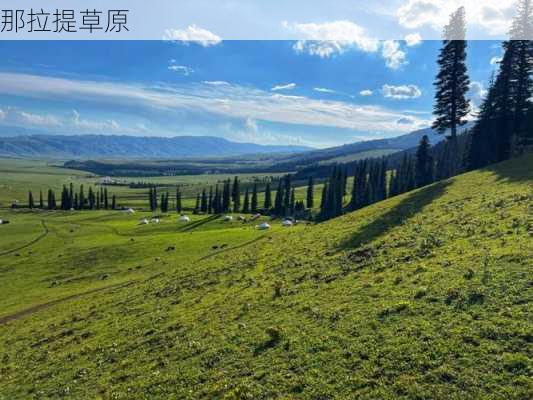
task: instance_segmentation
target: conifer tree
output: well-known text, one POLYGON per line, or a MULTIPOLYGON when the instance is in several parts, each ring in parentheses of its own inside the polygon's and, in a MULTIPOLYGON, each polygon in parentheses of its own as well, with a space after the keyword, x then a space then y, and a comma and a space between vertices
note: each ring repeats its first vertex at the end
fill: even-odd
POLYGON ((80 210, 84 209, 86 204, 86 200, 84 192, 84 185, 80 185, 78 200, 78 207, 80 210))
POLYGON ((44 202, 42 190, 40 190, 39 197, 39 207, 40 209, 44 209, 44 202))
POLYGON ((251 205, 250 208, 252 213, 257 213, 258 209, 258 198, 257 187, 257 183, 254 183, 252 191, 251 201, 251 205))
POLYGON ((115 210, 117 206, 116 201, 116 196, 114 193, 112 196, 112 209, 115 210))
POLYGON ((420 141, 416 154, 415 177, 416 187, 420 187, 425 186, 429 184, 433 181, 433 161, 432 157, 430 153, 430 144, 428 136, 424 135, 420 141))
POLYGON ((32 192, 33 191, 29 191, 28 198, 28 207, 31 209, 35 208, 34 207, 34 200, 32 192))
POLYGON ((202 191, 200 209, 200 211, 204 213, 207 213, 208 209, 208 203, 207 194, 205 188, 202 191))
POLYGON ((440 133, 444 133, 449 128, 451 133, 450 139, 454 140, 457 135, 457 129, 466 123, 466 117, 470 111, 469 104, 466 98, 466 94, 469 88, 469 79, 467 74, 466 59, 466 49, 467 45, 465 39, 466 32, 465 13, 464 7, 461 7, 451 15, 449 24, 444 29, 444 36, 443 45, 438 59, 439 71, 435 83, 436 88, 434 114, 436 117, 433 127, 440 133))
POLYGON ((306 204, 308 209, 312 209, 314 205, 314 182, 313 177, 309 177, 308 182, 306 200, 306 204))
POLYGON ((271 189, 270 182, 267 182, 265 189, 264 206, 265 211, 269 212, 268 211, 272 208, 272 202, 271 189))
POLYGON ((94 209, 95 202, 95 198, 94 193, 92 187, 89 187, 88 194, 88 206, 90 210, 94 209))
POLYGON ((197 213, 200 211, 200 193, 197 193, 196 201, 195 205, 194 212, 197 213))
POLYGON ((234 212, 239 212, 240 208, 240 185, 239 181, 238 176, 235 176, 234 179, 232 191, 231 196, 233 203, 233 208, 234 212))
POLYGON ((104 208, 107 210, 109 207, 109 205, 108 190, 106 186, 104 189, 104 208))
POLYGON ((217 183, 215 189, 215 194, 213 200, 213 210, 215 214, 219 214, 221 212, 220 209, 220 195, 219 186, 217 183))
POLYGON ((176 190, 176 205, 175 203, 177 213, 181 213, 182 211, 182 197, 180 187, 178 186, 176 190))
POLYGON ((247 188, 245 191, 245 195, 243 205, 242 212, 246 214, 248 214, 250 211, 250 203, 249 192, 247 188))
POLYGON ((213 212, 213 188, 214 187, 210 186, 209 191, 208 201, 207 210, 208 214, 212 214, 213 212))
POLYGON ((274 206, 274 210, 275 214, 279 216, 282 214, 283 210, 283 180, 279 179, 278 185, 275 197, 274 206))
POLYGON ((292 188, 290 198, 290 207, 289 205, 290 210, 289 212, 291 216, 294 216, 296 203, 295 196, 295 190, 296 189, 292 188))
POLYGON ((284 193, 283 198, 283 208, 282 213, 285 217, 290 210, 291 191, 292 189, 291 177, 288 173, 285 177, 284 193))

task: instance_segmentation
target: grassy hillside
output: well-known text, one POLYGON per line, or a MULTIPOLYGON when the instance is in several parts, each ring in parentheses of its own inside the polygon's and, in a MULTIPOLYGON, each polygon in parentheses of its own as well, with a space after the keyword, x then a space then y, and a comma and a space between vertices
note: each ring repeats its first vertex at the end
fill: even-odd
MULTIPOLYGON (((185 239, 185 232, 149 232, 128 245, 133 227, 122 226, 125 237, 109 228, 105 237, 87 237, 80 242, 103 267, 116 268, 97 250, 106 242, 126 269, 135 267, 143 257, 165 263, 142 278, 132 279, 126 287, 114 287, 16 315, 27 307, 24 287, 15 288, 0 301, 7 310, 0 321, 0 399, 56 398, 151 399, 155 398, 206 399, 335 399, 431 399, 487 398, 526 399, 532 397, 533 318, 531 313, 533 249, 533 155, 480 171, 476 171, 399 196, 323 224, 270 232, 260 238, 238 238, 228 250, 213 250, 201 229, 188 234, 197 237, 196 247, 185 239), (170 240, 178 246, 175 252, 165 252, 170 240)), ((3 255, 1 278, 3 294, 6 287, 56 265, 58 271, 91 268, 89 264, 56 264, 57 255, 65 251, 60 240, 69 240, 71 231, 57 231, 54 243, 43 240, 24 249, 17 261, 3 255), (41 261, 30 265, 32 256, 41 261)), ((42 285, 40 298, 49 298, 45 277, 36 278, 42 285)), ((98 220, 85 229, 97 229, 98 220)))

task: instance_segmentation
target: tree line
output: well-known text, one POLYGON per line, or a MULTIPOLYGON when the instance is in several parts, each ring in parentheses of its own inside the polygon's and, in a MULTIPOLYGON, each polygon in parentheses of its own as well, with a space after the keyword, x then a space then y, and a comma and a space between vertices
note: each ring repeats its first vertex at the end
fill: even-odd
POLYGON ((39 198, 37 203, 31 190, 28 193, 28 208, 33 209, 35 208, 53 210, 57 209, 66 210, 86 210, 117 209, 117 202, 116 195, 113 194, 110 200, 107 188, 100 188, 96 191, 89 187, 86 194, 83 184, 79 186, 78 190, 74 189, 72 182, 69 186, 63 185, 59 206, 56 200, 56 192, 52 189, 48 189, 47 194, 47 200, 45 205, 42 191, 39 192, 39 198))

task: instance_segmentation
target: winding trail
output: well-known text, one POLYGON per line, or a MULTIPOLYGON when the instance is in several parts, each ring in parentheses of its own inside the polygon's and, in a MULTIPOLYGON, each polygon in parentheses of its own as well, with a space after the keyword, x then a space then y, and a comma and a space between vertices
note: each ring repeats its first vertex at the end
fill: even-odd
POLYGON ((0 257, 3 256, 14 253, 15 252, 23 249, 35 244, 46 237, 49 233, 49 229, 46 224, 44 220, 40 220, 41 224, 43 228, 43 232, 37 237, 29 242, 23 245, 16 248, 5 251, 1 253, 0 252, 0 257))
POLYGON ((0 318, 0 326, 12 321, 18 320, 24 317, 35 313, 39 311, 61 303, 80 298, 87 295, 109 290, 127 287, 137 283, 150 281, 164 274, 164 272, 162 272, 151 276, 144 280, 133 280, 121 283, 114 284, 71 295, 41 304, 36 305, 19 311, 13 314, 5 316, 0 318))

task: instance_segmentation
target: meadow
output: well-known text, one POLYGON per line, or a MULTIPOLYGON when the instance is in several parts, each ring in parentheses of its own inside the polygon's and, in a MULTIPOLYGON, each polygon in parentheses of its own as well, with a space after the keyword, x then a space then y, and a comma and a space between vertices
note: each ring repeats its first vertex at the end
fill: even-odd
MULTIPOLYGON (((132 216, 119 211, 52 212, 2 209, 0 218, 10 219, 10 225, 0 225, 1 282, 0 317, 0 399, 55 398, 150 399, 158 398, 209 399, 332 399, 336 398, 387 399, 531 398, 533 365, 531 269, 533 265, 533 155, 472 172, 389 199, 324 223, 283 228, 275 221, 271 231, 256 231, 255 223, 225 222, 213 216, 194 216, 190 224, 179 225, 175 212, 163 217, 160 224, 138 225, 138 219, 152 214, 140 211, 132 216)), ((40 181, 32 176, 8 176, 11 196, 27 189, 27 184, 61 184, 71 179, 86 181, 96 178, 62 170, 40 181)))

